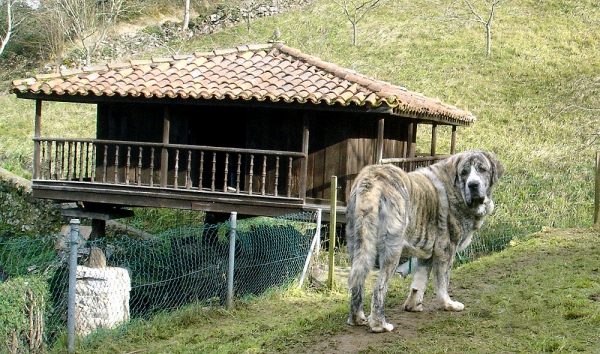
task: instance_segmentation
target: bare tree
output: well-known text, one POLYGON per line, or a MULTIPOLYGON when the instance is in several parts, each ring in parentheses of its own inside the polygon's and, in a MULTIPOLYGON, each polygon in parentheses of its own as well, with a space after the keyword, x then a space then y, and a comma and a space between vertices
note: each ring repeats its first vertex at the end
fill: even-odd
POLYGON ((65 34, 60 24, 61 22, 61 15, 56 11, 45 9, 43 9, 43 16, 41 16, 39 23, 40 30, 42 31, 42 36, 41 45, 44 49, 44 52, 49 53, 50 58, 54 60, 54 64, 55 70, 58 70, 61 63, 65 46, 65 34))
POLYGON ((106 36, 108 31, 115 23, 118 17, 124 9, 124 0, 49 0, 47 4, 59 14, 58 18, 61 26, 67 38, 74 46, 79 47, 84 50, 86 58, 84 63, 91 66, 93 53, 97 50, 101 42, 106 36))
POLYGON ((189 26, 190 16, 190 0, 185 0, 184 18, 182 28, 183 31, 187 30, 189 26))
POLYGON ((384 2, 381 0, 333 0, 334 3, 341 7, 345 15, 352 25, 353 31, 353 44, 357 45, 358 30, 357 27, 358 23, 362 20, 367 13, 373 9, 381 5, 384 2))
POLYGON ((0 49, 0 54, 1 56, 7 46, 15 29, 24 19, 23 17, 19 20, 15 20, 14 13, 14 9, 20 1, 18 0, 5 0, 4 4, 6 12, 6 26, 3 32, 4 32, 1 38, 0 49))
POLYGON ((453 15, 453 19, 468 21, 474 21, 483 25, 486 32, 486 55, 491 55, 492 29, 492 24, 496 11, 497 6, 505 0, 462 0, 468 9, 468 15, 453 15))

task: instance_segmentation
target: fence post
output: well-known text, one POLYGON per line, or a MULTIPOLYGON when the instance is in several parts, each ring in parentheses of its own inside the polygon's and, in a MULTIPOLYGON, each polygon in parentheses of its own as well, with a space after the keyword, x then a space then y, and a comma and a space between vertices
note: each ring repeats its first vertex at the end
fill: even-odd
POLYGON ((74 353, 75 333, 75 303, 76 281, 77 260, 78 252, 79 225, 81 221, 78 219, 70 219, 70 243, 69 266, 69 275, 68 298, 68 312, 67 323, 68 349, 69 353, 74 353))
POLYGON ((317 242, 320 238, 321 233, 320 231, 321 227, 321 223, 322 209, 318 209, 317 214, 316 229, 315 234, 311 243, 301 276, 299 282, 299 288, 301 288, 306 275, 309 264, 312 257, 313 251, 317 242))
POLYGON ((329 262, 328 283, 329 290, 333 289, 334 281, 334 261, 336 236, 337 210, 337 176, 331 176, 331 198, 330 202, 331 206, 330 217, 330 229, 331 227, 329 246, 329 262))
POLYGON ((231 232, 230 237, 229 261, 228 276, 228 284, 226 304, 227 304, 227 309, 231 310, 233 307, 233 292, 234 274, 235 252, 236 232, 237 216, 237 212, 231 212, 230 219, 231 232))
POLYGON ((600 210, 600 151, 597 151, 596 158, 596 163, 595 184, 595 188, 594 209, 594 225, 598 225, 598 222, 600 210))

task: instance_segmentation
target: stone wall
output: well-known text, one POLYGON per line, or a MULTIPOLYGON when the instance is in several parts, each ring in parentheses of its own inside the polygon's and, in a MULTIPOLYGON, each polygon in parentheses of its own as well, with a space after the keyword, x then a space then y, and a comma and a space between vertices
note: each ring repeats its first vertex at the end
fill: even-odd
POLYGON ((60 212, 54 206, 51 202, 33 198, 31 190, 31 181, 20 177, 4 169, 0 168, 0 241, 3 239, 9 239, 16 236, 30 236, 56 234, 60 228, 61 222, 60 212))

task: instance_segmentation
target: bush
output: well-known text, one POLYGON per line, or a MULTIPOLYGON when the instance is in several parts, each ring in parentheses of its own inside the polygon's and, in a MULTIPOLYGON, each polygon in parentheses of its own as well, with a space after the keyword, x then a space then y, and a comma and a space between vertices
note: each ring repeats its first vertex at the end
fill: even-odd
POLYGON ((0 284, 0 340, 8 346, 9 351, 14 353, 23 351, 22 348, 26 348, 31 352, 38 352, 44 348, 45 344, 44 334, 46 329, 44 325, 47 321, 46 311, 49 307, 47 303, 49 293, 46 280, 39 276, 27 276, 11 278, 0 284))

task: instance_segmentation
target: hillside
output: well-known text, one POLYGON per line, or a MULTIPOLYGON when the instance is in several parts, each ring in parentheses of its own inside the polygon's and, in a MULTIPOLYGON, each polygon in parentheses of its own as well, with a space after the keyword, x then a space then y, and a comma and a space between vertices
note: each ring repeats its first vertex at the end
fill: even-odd
MULTIPOLYGON (((395 277, 390 284, 385 318, 397 325, 393 332, 381 334, 368 333, 365 327, 347 326, 348 297, 342 272, 337 272, 336 289, 331 292, 311 289, 279 291, 246 302, 240 299, 233 310, 196 306, 188 307, 172 315, 159 316, 153 320, 130 326, 117 333, 99 335, 80 348, 81 353, 338 353, 523 353, 566 352, 595 353, 600 345, 600 336, 597 330, 600 319, 600 281, 597 240, 600 234, 592 229, 546 229, 524 240, 514 241, 508 249, 492 256, 481 258, 454 271, 450 290, 453 297, 465 303, 466 309, 460 313, 441 311, 436 304, 431 286, 425 295, 426 309, 420 313, 403 312, 400 308, 408 292, 410 281, 395 277)), ((61 352, 65 347, 57 347, 55 352, 61 352)))
MULTIPOLYGON (((225 48, 248 43, 265 43, 270 39, 274 28, 280 28, 284 43, 320 58, 405 87, 471 111, 478 119, 474 125, 458 131, 458 150, 481 149, 493 151, 506 165, 507 171, 496 191, 497 212, 490 222, 490 230, 519 234, 537 230, 542 226, 557 227, 590 225, 593 211, 596 112, 600 107, 600 98, 597 94, 600 33, 589 29, 600 23, 600 10, 597 2, 568 0, 551 2, 530 1, 502 2, 496 11, 492 29, 492 49, 490 57, 485 55, 485 32, 481 23, 452 21, 448 8, 422 1, 394 1, 369 12, 358 26, 358 45, 352 45, 352 27, 340 8, 331 1, 318 1, 303 8, 275 16, 260 18, 251 23, 250 30, 243 24, 214 33, 183 40, 175 36, 160 46, 150 46, 134 57, 140 58, 225 48)), ((5 136, 0 146, 0 166, 27 177, 31 167, 32 104, 7 95, 0 98, 4 111, 0 124, 5 136)), ((45 111, 45 134, 68 137, 94 135, 94 115, 91 108, 51 103, 45 111)), ((450 10, 454 13, 466 10, 457 3, 450 10)))
MULTIPOLYGON (((190 53, 253 43, 266 43, 276 27, 281 30, 281 39, 288 45, 330 62, 400 85, 471 111, 477 118, 476 124, 458 131, 457 150, 480 149, 493 151, 505 164, 506 172, 494 192, 496 211, 485 227, 484 233, 516 236, 509 249, 461 267, 452 275, 451 294, 467 304, 463 313, 439 312, 433 303, 421 315, 398 311, 410 284, 397 278, 391 284, 388 317, 398 328, 389 334, 372 336, 363 329, 345 326, 348 296, 344 277, 339 277, 335 291, 301 290, 276 291, 257 299, 240 299, 233 311, 212 307, 193 306, 146 322, 134 323, 115 334, 100 333, 100 340, 83 343, 85 353, 213 353, 270 353, 274 352, 349 353, 427 353, 552 352, 557 351, 593 353, 600 344, 597 328, 600 323, 598 241, 599 232, 591 227, 593 210, 595 157, 597 148, 600 75, 600 3, 590 0, 504 1, 497 7, 492 28, 492 51, 488 57, 485 52, 485 31, 480 22, 453 20, 455 14, 466 14, 462 1, 434 2, 422 0, 388 0, 385 5, 368 13, 358 25, 358 45, 352 45, 352 27, 339 7, 330 0, 316 0, 304 7, 274 16, 256 19, 248 29, 244 23, 215 33, 195 37, 168 36, 160 23, 123 24, 121 35, 131 33, 131 39, 153 34, 160 42, 140 42, 133 57, 114 58, 119 61, 190 53)), ((0 94, 0 132, 0 167, 30 179, 31 169, 34 102, 0 94)), ((44 105, 44 133, 50 136, 73 137, 94 136, 95 124, 93 107, 56 103, 44 105)), ((21 70, 18 77, 36 74, 21 70)), ((8 227, 4 219, 0 223, 1 232, 8 227)), ((174 17, 171 12, 154 18, 174 17)), ((59 341, 55 352, 64 351, 59 341)), ((10 224, 10 233, 19 231, 10 224)))

